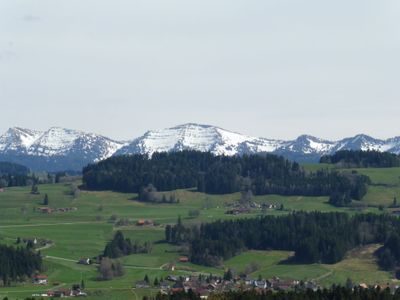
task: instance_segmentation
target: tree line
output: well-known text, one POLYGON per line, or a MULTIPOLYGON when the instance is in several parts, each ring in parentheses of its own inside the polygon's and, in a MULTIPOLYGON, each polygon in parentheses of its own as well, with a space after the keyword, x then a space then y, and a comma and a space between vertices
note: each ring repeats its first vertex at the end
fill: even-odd
POLYGON ((9 162, 0 162, 0 188, 10 187, 17 186, 24 186, 29 185, 32 180, 34 180, 34 176, 29 175, 30 170, 26 167, 21 165, 9 162))
POLYGON ((331 264, 341 261, 347 251, 361 245, 386 242, 392 234, 400 229, 400 219, 387 215, 365 214, 350 216, 344 213, 297 212, 284 216, 264 216, 250 219, 222 220, 190 227, 184 226, 180 220, 173 226, 165 226, 165 238, 167 242, 175 244, 188 244, 190 260, 194 263, 209 266, 218 266, 225 260, 239 254, 246 249, 259 250, 266 250, 270 249, 279 250, 294 251, 293 261, 300 263, 326 263, 331 264))
POLYGON ((320 163, 336 164, 342 167, 355 168, 379 168, 400 167, 400 156, 392 153, 386 152, 381 152, 374 150, 369 150, 365 151, 359 150, 341 150, 343 151, 338 151, 332 155, 322 156, 320 160, 320 163))
POLYGON ((113 258, 117 258, 128 255, 132 254, 143 253, 150 253, 152 249, 152 244, 148 242, 141 243, 137 241, 132 242, 129 238, 125 238, 121 231, 117 231, 112 240, 106 244, 105 248, 103 252, 103 257, 113 258))
POLYGON ((384 244, 384 246, 377 251, 378 262, 381 267, 386 270, 395 270, 395 274, 397 278, 400 278, 400 238, 398 232, 392 232, 390 236, 384 244))
POLYGON ((140 190, 137 199, 140 201, 145 202, 170 204, 175 203, 179 203, 181 199, 177 198, 174 194, 172 194, 167 197, 167 195, 163 193, 159 193, 155 187, 151 184, 148 185, 140 190))
POLYGON ((29 168, 26 167, 15 163, 7 162, 0 161, 0 175, 12 174, 13 175, 26 175, 30 172, 29 168))
POLYGON ((42 267, 42 260, 40 255, 33 252, 27 249, 21 247, 15 248, 11 246, 0 245, 0 278, 4 286, 10 285, 13 282, 18 281, 22 281, 25 277, 30 277, 36 272, 40 271, 42 267))
MULTIPOLYGON (((355 289, 338 286, 334 286, 329 289, 321 289, 315 291, 310 289, 306 289, 285 291, 267 291, 245 290, 233 291, 222 293, 213 293, 207 298, 210 300, 290 300, 330 300, 334 299, 349 300, 374 300, 378 299, 391 300, 400 300, 400 291, 397 290, 392 294, 389 288, 385 289, 376 288, 365 289, 356 287, 355 289)), ((184 292, 166 294, 159 293, 154 297, 143 296, 143 300, 198 300, 202 299, 200 295, 191 290, 184 292)))
POLYGON ((287 195, 322 196, 331 196, 331 203, 337 205, 345 205, 353 199, 360 200, 366 194, 369 177, 355 173, 345 173, 321 169, 316 172, 306 172, 297 162, 293 162, 272 154, 235 156, 215 156, 210 153, 195 151, 181 151, 183 152, 155 153, 150 157, 146 155, 133 155, 112 157, 96 164, 90 164, 83 169, 83 182, 87 188, 97 190, 112 190, 124 192, 140 193, 142 199, 146 188, 150 185, 159 191, 167 191, 188 188, 197 188, 198 191, 213 194, 224 194, 250 190, 256 195, 272 194, 287 195))
POLYGON ((113 260, 107 257, 103 257, 100 262, 99 266, 98 267, 98 271, 99 273, 97 279, 102 281, 111 280, 115 277, 119 277, 123 276, 125 272, 123 266, 120 261, 116 260, 113 260))

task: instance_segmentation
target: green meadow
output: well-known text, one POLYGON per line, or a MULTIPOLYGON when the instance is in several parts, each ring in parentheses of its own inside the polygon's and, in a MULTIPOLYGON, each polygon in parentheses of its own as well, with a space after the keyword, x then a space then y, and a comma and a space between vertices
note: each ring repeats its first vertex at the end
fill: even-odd
MULTIPOLYGON (((144 295, 158 292, 154 290, 133 289, 136 281, 141 280, 148 274, 151 281, 171 274, 182 275, 204 273, 223 274, 225 268, 231 268, 238 273, 247 271, 252 264, 251 276, 277 277, 304 280, 313 279, 324 286, 344 282, 350 277, 354 282, 383 283, 393 280, 393 274, 379 270, 373 255, 379 245, 371 245, 365 248, 351 251, 343 261, 333 265, 314 264, 310 265, 294 265, 287 262, 292 253, 283 251, 248 251, 225 262, 222 268, 210 268, 187 263, 179 263, 180 248, 163 243, 165 225, 175 223, 179 215, 183 222, 194 224, 222 219, 250 217, 266 214, 285 214, 295 210, 312 211, 340 211, 353 214, 361 212, 390 213, 394 197, 400 198, 400 168, 388 169, 356 169, 360 173, 370 176, 372 183, 365 198, 360 202, 365 206, 358 208, 339 208, 328 205, 328 197, 314 197, 266 195, 254 197, 255 202, 283 205, 283 210, 259 210, 236 216, 225 214, 227 204, 239 200, 241 194, 217 195, 209 195, 189 190, 172 191, 181 202, 174 204, 147 204, 134 201, 137 195, 119 193, 108 191, 96 192, 82 191, 76 199, 70 194, 71 188, 69 184, 59 184, 39 185, 40 195, 30 195, 30 187, 8 188, 4 193, 0 193, 0 243, 15 244, 16 238, 39 238, 51 240, 52 244, 40 250, 44 257, 45 267, 44 273, 48 275, 50 282, 48 286, 36 286, 28 282, 5 288, 0 288, 0 298, 19 299, 59 287, 68 287, 83 280, 90 299, 139 299, 144 295), (110 281, 98 281, 96 265, 87 266, 76 264, 79 259, 85 257, 94 257, 102 253, 105 245, 112 237, 116 230, 121 230, 125 235, 133 240, 154 242, 152 253, 130 255, 120 259, 125 268, 125 275, 110 281), (77 211, 63 212, 56 212, 49 214, 40 213, 36 209, 41 206, 45 193, 49 198, 49 207, 55 208, 76 207, 77 211), (111 216, 118 219, 124 218, 132 221, 132 225, 117 228, 110 220, 111 216), (136 226, 135 222, 140 219, 152 219, 156 226, 136 226), (189 216, 190 210, 197 210, 201 213, 195 218, 189 216), (176 264, 176 268, 173 272, 166 267, 170 264, 176 264)), ((307 165, 308 170, 316 170, 315 166, 307 165)))

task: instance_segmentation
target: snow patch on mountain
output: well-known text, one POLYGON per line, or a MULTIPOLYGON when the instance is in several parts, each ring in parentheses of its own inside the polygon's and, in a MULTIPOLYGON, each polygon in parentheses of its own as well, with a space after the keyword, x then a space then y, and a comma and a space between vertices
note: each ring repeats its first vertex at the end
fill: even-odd
POLYGON ((80 136, 84 135, 84 133, 78 131, 56 127, 53 127, 44 133, 29 147, 28 152, 29 155, 47 156, 62 155, 69 151, 72 147, 74 143, 80 136))
POLYGON ((213 126, 190 123, 174 127, 160 130, 149 131, 142 136, 136 139, 130 144, 117 151, 115 155, 142 153, 146 153, 150 155, 155 152, 163 152, 187 150, 188 149, 202 151, 208 151, 217 155, 236 155, 257 153, 264 152, 279 154, 292 159, 301 160, 310 160, 315 161, 323 155, 331 154, 339 150, 368 150, 389 151, 395 153, 400 153, 400 138, 395 138, 387 140, 381 140, 375 139, 366 135, 360 135, 338 141, 331 141, 322 139, 308 135, 301 135, 297 139, 289 141, 277 140, 255 137, 244 135, 213 126))
POLYGON ((280 155, 292 160, 313 162, 318 161, 321 156, 332 154, 340 150, 372 150, 385 151, 400 154, 400 136, 385 140, 376 139, 363 134, 337 141, 330 141, 307 135, 301 135, 297 139, 288 141, 263 138, 244 135, 214 126, 190 123, 170 128, 148 131, 144 135, 129 142, 116 141, 103 136, 65 128, 55 127, 43 132, 17 127, 11 128, 0 136, 0 160, 19 162, 35 169, 52 170, 80 169, 87 164, 100 161, 114 155, 133 154, 152 154, 156 152, 164 152, 188 150, 194 150, 208 152, 218 155, 237 155, 259 153, 272 153, 280 155))
POLYGON ((94 160, 100 160, 105 159, 113 155, 117 150, 126 145, 126 142, 115 141, 103 136, 90 133, 57 127, 53 127, 44 132, 15 127, 9 129, 6 133, 0 136, 0 154, 8 154, 11 152, 17 152, 21 155, 51 157, 53 156, 80 155, 83 157, 93 157, 94 160))
POLYGON ((155 152, 163 152, 189 150, 195 150, 207 152, 211 152, 218 155, 232 155, 241 154, 244 152, 269 152, 273 151, 283 143, 281 141, 277 141, 247 136, 219 128, 214 126, 191 123, 161 130, 148 131, 142 137, 138 138, 128 145, 117 152, 116 155, 125 154, 142 153, 146 153, 150 155, 155 152))
POLYGON ((0 151, 23 151, 28 149, 36 140, 42 133, 42 132, 18 127, 14 127, 7 130, 4 134, 0 136, 0 151))

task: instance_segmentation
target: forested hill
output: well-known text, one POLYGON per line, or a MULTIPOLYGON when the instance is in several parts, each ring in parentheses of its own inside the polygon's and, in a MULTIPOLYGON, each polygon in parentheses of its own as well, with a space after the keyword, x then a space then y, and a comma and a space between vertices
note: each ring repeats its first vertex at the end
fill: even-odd
MULTIPOLYGON (((295 251, 294 260, 301 263, 335 263, 343 259, 346 252, 358 246, 374 243, 384 243, 394 233, 400 231, 400 222, 398 218, 386 215, 366 214, 361 214, 353 216, 343 213, 298 212, 283 216, 264 216, 259 218, 228 220, 202 224, 200 228, 184 226, 180 220, 175 226, 166 225, 165 234, 166 241, 175 244, 189 244, 190 254, 190 260, 194 263, 211 266, 215 266, 247 249, 258 250, 265 250, 269 249, 295 251)), ((400 245, 398 242, 392 244, 400 245)))
POLYGON ((26 175, 28 174, 30 170, 26 167, 19 164, 17 164, 9 162, 4 162, 0 161, 0 175, 26 175))
POLYGON ((400 156, 392 153, 386 152, 373 151, 349 150, 342 150, 344 151, 339 151, 334 154, 321 157, 320 162, 321 163, 336 164, 342 167, 355 168, 368 168, 370 167, 379 168, 400 167, 400 156))
POLYGON ((251 190, 255 195, 270 194, 320 196, 332 196, 334 204, 344 205, 354 199, 359 200, 366 194, 369 178, 355 173, 339 173, 335 171, 323 170, 311 173, 304 170, 299 164, 274 155, 224 156, 215 156, 209 153, 194 151, 182 151, 184 152, 154 153, 151 158, 145 155, 116 156, 95 164, 89 165, 83 169, 83 181, 88 189, 109 190, 138 193, 149 184, 154 185, 160 191, 188 188, 197 188, 198 191, 213 194, 223 194, 236 192, 244 190, 251 190))

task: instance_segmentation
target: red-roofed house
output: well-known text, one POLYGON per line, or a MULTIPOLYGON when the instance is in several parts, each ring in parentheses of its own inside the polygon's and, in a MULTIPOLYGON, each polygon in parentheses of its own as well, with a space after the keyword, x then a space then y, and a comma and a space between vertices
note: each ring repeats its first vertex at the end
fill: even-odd
POLYGON ((187 256, 183 256, 179 258, 179 262, 189 262, 189 258, 187 256))
POLYGON ((48 283, 48 277, 46 275, 42 275, 38 274, 33 277, 33 282, 34 284, 43 285, 47 285, 48 283))

